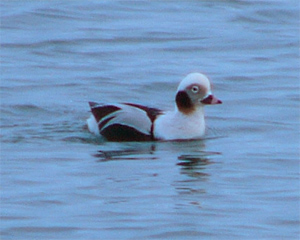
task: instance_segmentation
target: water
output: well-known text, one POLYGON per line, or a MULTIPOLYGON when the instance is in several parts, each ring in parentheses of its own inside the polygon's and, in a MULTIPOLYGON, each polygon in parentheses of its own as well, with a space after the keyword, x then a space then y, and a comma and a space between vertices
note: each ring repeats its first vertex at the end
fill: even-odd
POLYGON ((298 239, 300 214, 299 151, 299 1, 202 1, 172 2, 66 1, 28 1, 24 2, 6 1, 1 4, 1 239, 270 239, 298 239), (173 109, 175 91, 181 78, 193 71, 205 72, 214 83, 214 94, 223 101, 223 105, 206 107, 208 131, 206 138, 198 141, 142 143, 110 143, 96 138, 87 131, 85 121, 89 116, 88 101, 112 102, 132 102, 167 109, 173 109))

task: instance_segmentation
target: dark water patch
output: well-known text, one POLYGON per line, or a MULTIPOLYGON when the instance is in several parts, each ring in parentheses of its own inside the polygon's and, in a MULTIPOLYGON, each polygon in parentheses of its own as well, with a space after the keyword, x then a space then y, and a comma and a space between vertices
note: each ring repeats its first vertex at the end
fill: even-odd
POLYGON ((32 217, 16 216, 5 216, 3 213, 0 218, 0 220, 9 221, 16 221, 25 220, 32 219, 32 217))
POLYGON ((254 15, 255 16, 251 15, 252 16, 248 15, 248 16, 243 15, 239 15, 241 16, 236 16, 232 18, 232 22, 234 23, 238 23, 249 22, 259 24, 269 24, 269 21, 265 19, 260 18, 254 15))
POLYGON ((58 20, 59 18, 60 22, 62 20, 68 20, 72 21, 80 19, 76 12, 72 12, 63 10, 62 9, 54 8, 50 7, 52 8, 40 9, 36 9, 30 13, 34 16, 32 17, 36 16, 39 17, 43 19, 47 18, 52 19, 58 20))
MULTIPOLYGON (((278 4, 277 8, 265 9, 259 9, 254 13, 262 19, 265 19, 265 21, 273 22, 275 18, 277 23, 285 24, 286 23, 291 23, 295 22, 293 20, 298 18, 299 16, 299 11, 297 11, 297 6, 294 7, 296 8, 292 11, 283 9, 278 4)), ((299 1, 298 3, 298 10, 299 10, 299 1)))
POLYGON ((181 54, 189 52, 193 52, 202 51, 200 52, 206 51, 210 51, 207 48, 200 46, 196 44, 192 46, 182 46, 181 43, 179 47, 179 45, 169 46, 164 48, 163 50, 167 52, 171 52, 181 54))
POLYGON ((6 107, 8 107, 16 110, 19 111, 23 112, 24 110, 24 112, 33 111, 44 111, 44 109, 33 104, 16 104, 18 105, 10 106, 12 105, 6 107))
POLYGON ((6 230, 6 232, 15 233, 28 233, 34 236, 34 234, 41 233, 50 233, 54 234, 67 233, 80 230, 80 228, 74 227, 64 227, 60 226, 46 227, 30 226, 32 227, 13 227, 6 230))
POLYGON ((84 136, 72 136, 64 137, 60 140, 67 142, 74 143, 78 143, 91 144, 98 145, 102 144, 105 140, 100 137, 98 138, 93 136, 92 137, 90 133, 84 134, 86 133, 82 133, 80 134, 84 136))
MULTIPOLYGON (((83 38, 71 39, 52 39, 40 41, 24 43, 2 43, 0 47, 11 49, 11 48, 34 49, 45 49, 45 47, 67 47, 68 51, 64 52, 69 54, 71 54, 70 47, 73 47, 93 44, 97 45, 102 44, 106 44, 106 46, 124 44, 128 44, 132 45, 141 44, 147 42, 154 44, 155 43, 162 43, 167 42, 172 43, 177 42, 179 43, 183 41, 192 41, 200 39, 189 37, 180 38, 162 37, 152 37, 150 36, 146 38, 144 37, 133 37, 135 36, 127 37, 121 37, 117 36, 112 38, 113 37, 104 38, 100 38, 96 37, 90 38, 86 38, 88 37, 83 38)), ((73 49, 74 53, 78 52, 73 49)), ((113 49, 109 49, 110 53, 113 49)), ((99 31, 103 31, 100 28, 99 31)), ((99 52, 100 55, 103 52, 99 52)), ((106 47, 104 50, 107 51, 106 47)), ((58 50, 60 49, 55 49, 58 50)))
POLYGON ((213 237, 214 235, 214 234, 210 232, 200 231, 191 230, 189 231, 184 231, 168 230, 170 231, 166 231, 156 234, 152 234, 151 233, 150 238, 155 239, 165 239, 169 238, 174 239, 182 239, 180 238, 189 239, 193 239, 205 237, 213 237))
POLYGON ((53 40, 48 40, 36 42, 24 43, 3 43, 2 42, 1 47, 6 48, 15 48, 30 49, 43 48, 47 46, 54 46, 52 47, 59 46, 69 46, 78 44, 78 41, 73 40, 51 39, 53 40))

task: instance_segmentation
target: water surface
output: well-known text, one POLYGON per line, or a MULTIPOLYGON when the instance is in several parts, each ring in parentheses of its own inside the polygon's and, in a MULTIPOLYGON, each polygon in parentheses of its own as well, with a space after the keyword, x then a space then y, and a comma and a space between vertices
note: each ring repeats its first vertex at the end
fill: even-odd
POLYGON ((270 239, 298 239, 300 233, 299 180, 299 1, 199 1, 175 2, 141 1, 133 3, 120 1, 73 1, 9 2, 1 2, 1 239, 270 239), (111 143, 98 139, 87 131, 85 121, 89 116, 88 101, 112 102, 132 102, 165 109, 173 109, 176 86, 186 74, 195 71, 205 72, 212 81, 214 94, 223 101, 223 105, 206 107, 208 132, 205 138, 197 141, 138 143, 111 143))

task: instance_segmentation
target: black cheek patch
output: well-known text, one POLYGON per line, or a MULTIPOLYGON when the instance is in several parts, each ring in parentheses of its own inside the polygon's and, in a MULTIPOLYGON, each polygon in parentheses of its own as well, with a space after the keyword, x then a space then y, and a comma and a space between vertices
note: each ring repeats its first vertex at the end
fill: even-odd
POLYGON ((182 91, 179 91, 176 95, 176 102, 178 109, 182 112, 187 114, 193 111, 194 109, 194 105, 193 105, 191 100, 186 92, 182 91))

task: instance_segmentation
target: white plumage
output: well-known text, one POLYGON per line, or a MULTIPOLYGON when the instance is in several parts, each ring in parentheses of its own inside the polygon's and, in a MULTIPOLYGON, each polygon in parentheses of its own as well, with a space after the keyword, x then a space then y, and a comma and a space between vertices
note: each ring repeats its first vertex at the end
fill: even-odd
POLYGON ((140 141, 163 140, 197 139, 202 137, 205 133, 204 105, 211 104, 218 104, 222 103, 211 94, 211 88, 210 83, 205 75, 198 73, 191 73, 182 80, 178 87, 175 100, 176 103, 174 111, 170 111, 164 112, 158 109, 135 104, 127 103, 109 104, 107 105, 90 102, 92 115, 87 121, 88 127, 91 132, 95 134, 104 136, 107 140, 114 141, 140 141))

